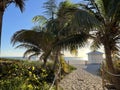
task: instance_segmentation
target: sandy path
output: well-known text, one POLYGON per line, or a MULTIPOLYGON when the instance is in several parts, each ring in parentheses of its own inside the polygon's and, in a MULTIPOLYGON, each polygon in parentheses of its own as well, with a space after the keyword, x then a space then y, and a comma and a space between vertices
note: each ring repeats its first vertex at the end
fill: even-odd
POLYGON ((82 68, 82 67, 78 65, 77 68, 78 69, 74 71, 68 75, 62 80, 61 79, 60 86, 65 90, 103 90, 102 87, 102 80, 99 76, 95 75, 95 72, 93 75, 94 70, 91 68, 95 68, 96 66, 93 67, 91 66, 87 68, 82 68), (91 72, 93 73, 90 73, 91 72))

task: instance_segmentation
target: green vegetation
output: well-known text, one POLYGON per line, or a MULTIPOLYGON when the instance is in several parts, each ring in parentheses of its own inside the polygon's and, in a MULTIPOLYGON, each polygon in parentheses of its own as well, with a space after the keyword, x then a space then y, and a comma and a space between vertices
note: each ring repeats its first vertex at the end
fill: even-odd
MULTIPOLYGON (((54 76, 54 72, 51 68, 53 64, 49 63, 47 63, 47 68, 43 68, 40 66, 42 66, 41 62, 37 61, 24 61, 8 59, 1 59, 0 62, 0 90, 47 90, 49 89, 52 82, 53 82, 54 76)), ((62 77, 68 73, 62 72, 62 77)), ((69 69, 73 70, 73 68, 74 67, 70 66, 71 68, 69 69)), ((53 87, 52 90, 55 90, 55 87, 53 87)), ((64 71, 63 69, 62 71, 64 71)))

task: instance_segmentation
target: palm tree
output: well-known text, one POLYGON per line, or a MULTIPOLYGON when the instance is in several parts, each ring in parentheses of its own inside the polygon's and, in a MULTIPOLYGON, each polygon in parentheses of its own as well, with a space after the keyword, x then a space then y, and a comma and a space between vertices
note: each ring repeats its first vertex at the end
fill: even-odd
MULTIPOLYGON (((64 15, 63 14, 64 18, 69 18, 68 19, 68 20, 66 19, 66 24, 67 22, 69 23, 65 26, 68 28, 66 28, 67 30, 63 30, 60 32, 65 32, 67 31, 68 35, 64 40, 59 41, 59 43, 58 44, 62 46, 73 45, 73 44, 79 46, 79 43, 82 43, 84 47, 84 45, 87 40, 88 39, 92 39, 93 41, 92 47, 97 48, 95 49, 100 48, 101 44, 102 46, 103 44, 106 58, 106 64, 108 68, 108 71, 112 73, 116 73, 114 67, 112 58, 112 54, 118 53, 120 50, 120 29, 120 22, 119 24, 120 18, 120 1, 118 0, 86 0, 88 1, 84 4, 79 4, 79 7, 64 7, 64 9, 61 9, 61 11, 64 15), (72 32, 70 35, 69 32, 72 32)), ((117 88, 119 88, 119 86, 117 86, 118 83, 115 82, 118 81, 112 77, 113 78, 113 82, 116 83, 116 87, 117 88)))
POLYGON ((39 27, 35 28, 32 30, 22 30, 18 31, 12 36, 11 43, 13 43, 14 46, 16 43, 21 43, 15 48, 25 48, 27 49, 25 53, 24 52, 24 57, 27 56, 29 56, 30 59, 31 57, 36 55, 40 55, 40 60, 41 58, 44 62, 44 66, 46 66, 47 58, 45 58, 46 54, 46 52, 48 52, 52 43, 53 43, 54 39, 52 35, 51 34, 51 33, 41 30, 41 28, 38 29, 38 28, 39 27))
MULTIPOLYGON (((47 58, 51 52, 51 50, 49 51, 51 45, 52 41, 50 39, 52 38, 54 40, 51 35, 54 35, 50 33, 52 32, 46 32, 47 28, 46 29, 46 25, 49 20, 49 19, 48 19, 45 17, 40 15, 36 16, 35 16, 32 21, 36 23, 37 21, 38 23, 38 24, 37 28, 38 26, 37 30, 35 26, 34 30, 38 32, 35 32, 31 30, 30 31, 22 30, 19 31, 14 34, 11 41, 13 44, 13 45, 18 42, 21 43, 23 43, 18 46, 19 47, 26 47, 25 43, 26 44, 27 42, 27 50, 25 54, 25 56, 30 53, 34 53, 32 54, 34 55, 39 53, 37 52, 42 50, 35 51, 37 50, 35 49, 39 49, 38 48, 43 50, 42 51, 43 55, 41 56, 44 57, 44 65, 46 65, 47 59, 47 58), (45 52, 46 52, 48 51, 50 52, 46 55, 45 52), (37 46, 36 47, 35 47, 30 48, 32 46, 37 46), (32 44, 30 45, 28 48, 28 44, 32 44), (39 32, 43 34, 38 34, 39 32), (43 28, 44 30, 44 31, 42 30, 43 28), (29 48, 31 49, 29 51, 29 48), (34 36, 34 40, 33 38, 34 36), (39 41, 38 39, 39 37, 39 41), (35 48, 37 47, 39 47, 37 48, 35 48)), ((43 6, 47 9, 46 13, 49 14, 50 17, 50 20, 54 18, 55 8, 56 10, 55 0, 48 0, 48 1, 44 3, 45 5, 43 6)))
MULTIPOLYGON (((44 6, 46 9, 45 13, 47 14, 49 18, 47 19, 46 17, 39 15, 38 15, 33 18, 33 22, 37 23, 36 22, 41 26, 39 27, 43 27, 46 28, 46 29, 49 34, 50 32, 53 37, 54 35, 54 42, 52 44, 58 41, 58 36, 57 38, 58 30, 60 30, 56 27, 60 26, 57 24, 59 23, 58 20, 55 19, 56 15, 57 5, 55 4, 55 0, 48 0, 48 1, 44 3, 44 6)), ((60 55, 58 55, 60 51, 57 49, 54 51, 53 51, 56 57, 56 59, 54 65, 54 67, 58 61, 58 56, 60 55)), ((47 58, 51 52, 52 50, 53 49, 49 49, 49 51, 47 48, 48 53, 46 54, 45 59, 47 59, 47 58)), ((51 48, 52 46, 53 45, 49 45, 50 47, 51 48)), ((56 67, 53 68, 55 69, 56 67)))
POLYGON ((13 3, 18 7, 20 8, 21 12, 23 12, 25 4, 24 3, 25 0, 0 0, 0 47, 1 45, 1 41, 2 27, 2 21, 5 9, 11 4, 13 3))

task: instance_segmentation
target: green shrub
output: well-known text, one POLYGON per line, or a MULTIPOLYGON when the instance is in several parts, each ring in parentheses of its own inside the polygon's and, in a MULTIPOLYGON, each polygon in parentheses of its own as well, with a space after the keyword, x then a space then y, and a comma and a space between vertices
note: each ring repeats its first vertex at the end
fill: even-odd
POLYGON ((53 80, 54 76, 54 73, 52 73, 52 70, 48 68, 47 69, 43 69, 41 66, 41 64, 37 62, 21 61, 14 60, 14 61, 9 60, 9 61, 5 59, 3 61, 3 58, 0 64, 0 90, 48 90, 50 86, 50 84, 53 80))
MULTIPOLYGON (((5 59, 1 59, 0 62, 0 90, 47 90, 49 89, 52 82, 53 82, 54 76, 55 78, 54 72, 51 67, 52 67, 53 64, 51 63, 47 63, 47 68, 45 69, 41 67, 42 65, 42 63, 38 61, 27 61, 19 60, 5 59)), ((74 67, 67 64, 63 61, 62 60, 63 65, 62 67, 62 71, 61 75, 63 75, 63 78, 67 71, 68 74, 69 73, 73 70, 75 69, 74 67), (69 72, 68 71, 69 69, 69 72)), ((52 90, 56 90, 54 88, 54 86, 52 90)))
POLYGON ((0 90, 20 90, 22 85, 24 82, 24 80, 22 78, 16 77, 12 79, 0 80, 0 90))

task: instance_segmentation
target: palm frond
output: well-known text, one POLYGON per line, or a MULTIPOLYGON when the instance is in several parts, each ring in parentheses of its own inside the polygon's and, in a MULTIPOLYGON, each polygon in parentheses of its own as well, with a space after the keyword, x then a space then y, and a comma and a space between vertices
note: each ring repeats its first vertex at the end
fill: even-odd
POLYGON ((34 56, 38 56, 39 54, 35 52, 35 53, 30 55, 28 58, 29 60, 34 56))
POLYGON ((94 41, 93 39, 91 46, 89 47, 93 50, 94 50, 101 49, 99 48, 103 45, 102 44, 98 38, 94 38, 94 41))
POLYGON ((23 12, 25 4, 25 2, 24 4, 25 0, 14 0, 15 3, 17 7, 19 7, 22 12, 23 12))
POLYGON ((63 39, 58 41, 55 45, 55 47, 58 46, 56 47, 64 48, 68 48, 74 46, 76 48, 80 47, 84 47, 85 43, 86 45, 87 39, 90 37, 84 33, 80 33, 82 34, 76 34, 68 36, 67 36, 63 39))
POLYGON ((82 4, 81 3, 79 5, 81 7, 81 9, 86 11, 95 16, 99 21, 104 21, 104 18, 103 15, 102 15, 105 12, 102 10, 102 12, 100 12, 100 10, 98 10, 98 7, 95 6, 97 6, 95 2, 91 2, 90 4, 88 3, 88 4, 82 4), (94 3, 94 4, 92 4, 92 6, 91 6, 91 3, 94 3), (102 13, 102 14, 101 13, 102 13))
POLYGON ((41 26, 45 25, 47 21, 48 21, 46 17, 40 15, 36 15, 38 16, 33 17, 32 21, 35 23, 37 23, 41 25, 41 26))
POLYGON ((48 32, 50 32, 54 34, 55 35, 57 35, 59 30, 60 30, 59 25, 60 24, 58 20, 56 19, 48 21, 46 27, 48 30, 48 32))
POLYGON ((22 43, 22 44, 16 46, 16 48, 27 48, 25 49, 35 48, 40 49, 38 46, 26 43, 22 43))
POLYGON ((69 9, 72 13, 71 14, 75 12, 75 11, 78 6, 77 5, 72 3, 69 1, 63 1, 65 2, 61 2, 59 5, 59 7, 57 15, 58 17, 62 17, 68 13, 69 12, 70 14, 69 9), (67 12, 67 13, 66 14, 66 12, 67 12))
POLYGON ((19 42, 24 43, 29 43, 32 44, 30 43, 38 45, 41 40, 40 39, 40 38, 42 34, 42 32, 38 32, 30 30, 22 30, 18 31, 13 35, 11 39, 11 43, 13 43, 13 45, 14 45, 19 42), (33 39, 34 38, 36 39, 33 39))
POLYGON ((74 21, 72 23, 74 27, 74 25, 77 26, 78 25, 80 27, 86 28, 86 31, 87 30, 92 29, 92 28, 97 26, 97 27, 101 24, 98 20, 98 19, 95 18, 94 15, 91 14, 83 10, 80 10, 76 12, 74 17, 72 21, 74 21), (86 27, 86 26, 87 26, 88 27, 86 27))
POLYGON ((105 18, 103 19, 112 18, 110 19, 115 19, 118 14, 119 11, 120 13, 120 1, 118 0, 97 0, 95 1, 97 5, 100 10, 101 15, 105 18), (116 16, 116 14, 117 14, 117 15, 116 16))
POLYGON ((40 54, 40 50, 35 48, 30 48, 32 49, 27 49, 24 54, 23 57, 26 57, 27 56, 35 53, 40 54))

